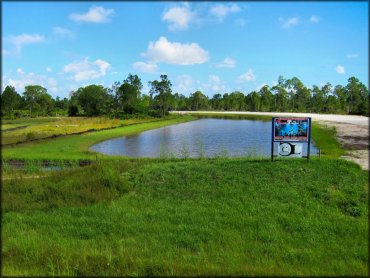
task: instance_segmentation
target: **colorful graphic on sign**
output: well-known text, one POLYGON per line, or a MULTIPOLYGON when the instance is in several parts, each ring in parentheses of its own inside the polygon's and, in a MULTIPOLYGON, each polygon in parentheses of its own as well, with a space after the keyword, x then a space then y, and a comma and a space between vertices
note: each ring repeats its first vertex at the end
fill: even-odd
POLYGON ((309 138, 309 118, 274 118, 273 141, 292 141, 307 142, 309 138))

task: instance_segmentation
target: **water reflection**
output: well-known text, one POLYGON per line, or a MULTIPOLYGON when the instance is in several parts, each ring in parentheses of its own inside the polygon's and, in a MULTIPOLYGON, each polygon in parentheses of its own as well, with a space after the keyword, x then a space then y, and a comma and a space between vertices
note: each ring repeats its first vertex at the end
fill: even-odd
MULTIPOLYGON (((137 134, 105 141, 91 147, 91 150, 110 155, 119 155, 133 157, 203 157, 226 156, 234 157, 239 156, 270 156, 271 142, 271 122, 267 121, 248 120, 212 119, 206 118, 195 121, 169 126, 147 131, 137 134)), ((317 154, 317 149, 311 145, 311 154, 317 154)), ((307 144, 303 144, 303 155, 306 155, 307 144)))

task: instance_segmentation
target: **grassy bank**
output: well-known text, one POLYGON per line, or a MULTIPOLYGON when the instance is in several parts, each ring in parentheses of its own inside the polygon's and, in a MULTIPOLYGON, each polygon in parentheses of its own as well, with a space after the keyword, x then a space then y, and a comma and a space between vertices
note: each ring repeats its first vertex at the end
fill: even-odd
MULTIPOLYGON (((107 139, 133 134, 147 130, 162 127, 167 125, 180 123, 194 119, 194 117, 186 115, 188 116, 173 116, 160 120, 155 120, 145 121, 141 123, 129 125, 108 130, 105 130, 77 135, 72 135, 58 138, 26 143, 17 146, 3 147, 2 150, 2 155, 5 160, 9 159, 32 160, 36 159, 55 160, 60 160, 95 159, 96 154, 88 151, 89 147, 94 144, 107 139)), ((104 158, 108 157, 100 154, 97 156, 104 158)))
POLYGON ((341 160, 314 160, 308 163, 302 160, 277 161, 273 163, 266 160, 230 159, 202 159, 168 161, 136 159, 117 162, 104 161, 82 169, 55 173, 50 177, 32 180, 20 179, 3 182, 2 253, 3 275, 181 275, 368 275, 368 172, 362 170, 355 164, 341 160))
POLYGON ((119 120, 121 119, 111 119, 103 117, 94 117, 90 118, 84 117, 42 117, 38 118, 29 118, 10 120, 4 120, 2 123, 1 143, 2 145, 25 142, 45 138, 55 137, 63 135, 75 134, 90 131, 94 131, 118 127, 154 121, 158 121, 158 118, 138 118, 119 120))

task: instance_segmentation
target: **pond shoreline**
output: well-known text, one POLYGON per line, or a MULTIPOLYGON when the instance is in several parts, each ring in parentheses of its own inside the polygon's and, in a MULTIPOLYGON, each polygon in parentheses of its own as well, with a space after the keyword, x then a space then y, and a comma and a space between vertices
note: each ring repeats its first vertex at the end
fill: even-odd
POLYGON ((233 111, 172 111, 172 113, 195 115, 199 115, 206 114, 210 115, 214 114, 225 115, 238 115, 272 116, 281 116, 310 117, 325 127, 335 128, 337 132, 336 137, 340 143, 343 149, 348 152, 340 158, 355 162, 365 170, 369 170, 369 118, 364 116, 350 115, 326 114, 304 113, 271 112, 255 112, 233 111))

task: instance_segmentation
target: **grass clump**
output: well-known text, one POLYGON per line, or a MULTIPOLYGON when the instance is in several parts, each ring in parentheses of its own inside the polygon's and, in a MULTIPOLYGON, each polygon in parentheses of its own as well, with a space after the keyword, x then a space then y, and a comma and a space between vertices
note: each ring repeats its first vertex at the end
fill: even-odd
MULTIPOLYGON (((45 177, 34 179, 15 178, 3 181, 2 194, 4 200, 2 208, 3 212, 14 211, 21 212, 33 210, 46 210, 71 206, 84 206, 113 199, 126 193, 130 190, 130 183, 126 172, 121 172, 117 169, 123 169, 127 162, 122 162, 120 166, 113 163, 104 163, 98 162, 89 167, 79 168, 75 168, 71 170, 59 171, 45 177)), ((34 169, 28 170, 32 167, 38 168, 33 164, 29 163, 26 169, 26 173, 32 173, 34 169)))

